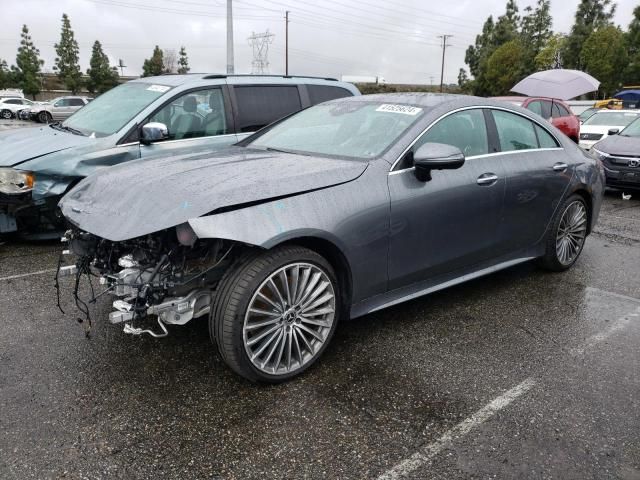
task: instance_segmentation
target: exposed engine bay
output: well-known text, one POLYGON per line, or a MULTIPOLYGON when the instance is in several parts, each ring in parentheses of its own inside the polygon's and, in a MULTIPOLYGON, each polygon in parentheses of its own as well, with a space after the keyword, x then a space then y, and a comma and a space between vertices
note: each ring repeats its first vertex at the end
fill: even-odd
POLYGON ((167 336, 166 324, 183 325, 192 319, 209 314, 213 292, 223 273, 241 250, 237 243, 224 240, 199 240, 189 225, 185 223, 173 228, 125 241, 111 241, 77 229, 68 230, 62 240, 69 245, 63 254, 76 255, 75 264, 63 266, 62 254, 56 280, 56 288, 59 276, 75 276, 74 297, 76 305, 86 318, 89 328, 92 322, 88 306, 106 293, 118 298, 113 303, 114 311, 109 314, 109 321, 113 324, 124 323, 124 332, 136 335, 146 333, 155 337, 167 336), (135 324, 151 316, 156 316, 160 331, 140 328, 135 324), (84 277, 90 288, 90 298, 81 298, 79 291, 84 277), (98 279, 99 291, 94 287, 94 279, 98 279))

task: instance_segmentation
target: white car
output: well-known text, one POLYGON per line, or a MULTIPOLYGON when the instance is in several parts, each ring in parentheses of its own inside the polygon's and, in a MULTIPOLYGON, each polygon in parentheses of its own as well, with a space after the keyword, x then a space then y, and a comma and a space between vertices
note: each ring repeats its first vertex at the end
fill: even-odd
POLYGON ((640 110, 600 110, 595 113, 584 121, 580 128, 580 135, 579 146, 586 150, 590 150, 593 145, 611 134, 617 133, 637 118, 640 117, 640 110))
POLYGON ((0 99, 0 118, 7 120, 17 116, 18 111, 30 108, 37 103, 24 98, 16 97, 12 98, 4 98, 0 99))

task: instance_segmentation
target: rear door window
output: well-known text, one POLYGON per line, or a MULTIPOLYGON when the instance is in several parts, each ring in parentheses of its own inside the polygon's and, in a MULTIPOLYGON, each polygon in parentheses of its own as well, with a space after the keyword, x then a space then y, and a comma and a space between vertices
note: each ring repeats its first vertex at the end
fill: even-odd
POLYGON ((301 101, 297 86, 284 85, 284 86, 233 86, 237 104, 237 129, 241 132, 253 132, 285 116, 295 112, 301 110, 301 101))
POLYGON ((307 89, 311 104, 313 105, 334 99, 352 96, 352 93, 346 89, 327 85, 307 85, 307 89))
POLYGON ((538 139, 540 148, 557 148, 558 146, 556 140, 545 130, 539 126, 535 124, 535 128, 537 135, 538 139))
POLYGON ((558 108, 559 114, 559 116, 563 117, 565 116, 569 116, 571 115, 567 109, 562 105, 560 104, 554 103, 554 106, 558 108))
POLYGON ((80 99, 69 99, 69 106, 83 106, 86 104, 80 99))
POLYGON ((534 123, 524 117, 504 111, 494 110, 492 112, 495 122, 498 134, 501 150, 502 152, 533 149, 538 148, 538 143, 534 127, 534 123))

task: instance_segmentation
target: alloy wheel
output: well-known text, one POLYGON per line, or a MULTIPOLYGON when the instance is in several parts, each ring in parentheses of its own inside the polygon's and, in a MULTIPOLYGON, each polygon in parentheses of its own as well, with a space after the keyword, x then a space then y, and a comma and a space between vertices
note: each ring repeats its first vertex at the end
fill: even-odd
POLYGON ((11 119, 12 115, 11 111, 7 110, 3 110, 0 116, 4 119, 11 119))
POLYGON ((248 305, 243 326, 243 341, 246 353, 254 367, 263 372, 274 375, 288 374, 300 369, 315 358, 325 343, 332 329, 335 316, 336 300, 334 286, 326 273, 318 266, 308 263, 291 263, 277 270, 264 280, 255 292, 248 305))
POLYGON ((580 253, 585 242, 587 227, 587 213, 584 204, 580 201, 576 200, 568 205, 562 215, 558 228, 556 239, 556 254, 559 262, 563 265, 569 265, 573 263, 580 253))

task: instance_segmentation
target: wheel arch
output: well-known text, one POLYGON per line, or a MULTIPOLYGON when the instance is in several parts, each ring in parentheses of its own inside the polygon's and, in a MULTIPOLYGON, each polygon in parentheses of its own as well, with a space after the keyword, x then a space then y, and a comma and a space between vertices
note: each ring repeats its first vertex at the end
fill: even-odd
POLYGON ((331 265, 335 273, 339 283, 340 293, 342 301, 341 310, 341 319, 347 319, 350 311, 353 287, 352 273, 350 265, 347 257, 339 246, 335 243, 326 238, 315 236, 299 236, 290 238, 269 248, 286 245, 298 245, 309 249, 324 257, 331 265))
POLYGON ((593 200, 590 193, 586 188, 582 187, 578 187, 578 188, 572 191, 571 195, 577 195, 581 197, 585 201, 587 208, 587 233, 590 234, 592 230, 592 226, 593 220, 592 216, 593 214, 593 200))

